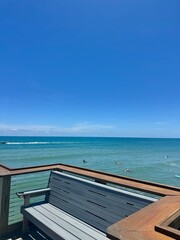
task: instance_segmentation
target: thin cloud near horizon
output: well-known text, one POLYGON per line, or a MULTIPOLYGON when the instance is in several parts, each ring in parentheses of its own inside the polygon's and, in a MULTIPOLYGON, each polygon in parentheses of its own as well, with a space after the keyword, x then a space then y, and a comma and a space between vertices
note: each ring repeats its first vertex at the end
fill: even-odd
POLYGON ((112 130, 115 128, 113 126, 109 125, 97 124, 83 123, 81 124, 75 124, 71 126, 67 127, 62 127, 43 125, 0 125, 0 134, 1 136, 6 135, 18 136, 19 135, 33 135, 37 136, 42 135, 69 135, 89 135, 93 134, 93 135, 97 134, 101 134, 105 131, 112 130))
POLYGON ((61 126, 49 125, 17 124, 0 124, 0 136, 72 136, 76 137, 81 136, 86 137, 90 136, 101 137, 146 137, 159 138, 159 132, 162 138, 179 138, 175 131, 170 135, 167 133, 166 126, 165 124, 160 124, 155 123, 145 129, 145 127, 141 128, 141 123, 138 127, 136 125, 137 131, 134 130, 134 126, 131 126, 123 124, 116 125, 104 124, 97 124, 86 122, 84 123, 75 123, 70 126, 61 126), (157 127, 161 125, 161 128, 157 127))

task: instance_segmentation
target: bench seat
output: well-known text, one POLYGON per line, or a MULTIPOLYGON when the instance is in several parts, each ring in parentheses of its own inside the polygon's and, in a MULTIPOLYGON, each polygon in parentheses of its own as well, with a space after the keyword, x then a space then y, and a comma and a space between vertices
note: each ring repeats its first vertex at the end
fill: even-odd
POLYGON ((108 239, 105 234, 93 227, 78 219, 58 208, 48 203, 47 203, 35 206, 24 209, 23 212, 24 216, 28 219, 35 225, 44 232, 50 237, 55 240, 63 239, 68 240, 76 240, 80 239, 87 240, 106 240, 108 239))
POLYGON ((23 193, 19 193, 18 197, 24 197, 25 201, 25 206, 20 210, 24 217, 23 229, 27 231, 28 221, 30 221, 50 237, 54 240, 64 239, 65 240, 75 240, 79 239, 84 240, 105 240, 109 239, 106 235, 108 227, 117 222, 127 217, 155 201, 155 199, 124 191, 116 188, 68 174, 56 171, 52 171, 49 180, 48 188, 40 190, 27 192, 23 193), (30 205, 30 197, 39 196, 41 193, 46 194, 45 202, 30 205))

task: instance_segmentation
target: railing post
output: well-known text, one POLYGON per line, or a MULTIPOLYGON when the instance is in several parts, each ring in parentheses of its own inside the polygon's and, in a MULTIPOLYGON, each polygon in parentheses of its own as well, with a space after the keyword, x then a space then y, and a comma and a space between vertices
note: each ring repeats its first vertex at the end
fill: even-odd
POLYGON ((0 237, 8 232, 8 223, 9 209, 10 191, 11 180, 11 176, 1 176, 0 179, 0 237))

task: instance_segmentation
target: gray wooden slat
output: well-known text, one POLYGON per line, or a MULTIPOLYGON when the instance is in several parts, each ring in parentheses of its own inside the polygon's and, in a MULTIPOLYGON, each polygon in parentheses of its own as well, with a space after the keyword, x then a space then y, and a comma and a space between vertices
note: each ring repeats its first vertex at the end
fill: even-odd
POLYGON ((25 209, 25 214, 34 224, 35 220, 37 226, 48 235, 51 237, 50 231, 44 228, 48 227, 52 230, 56 232, 55 233, 59 235, 59 238, 52 238, 55 239, 59 239, 61 235, 62 239, 71 240, 81 239, 86 240, 107 240, 108 238, 99 233, 86 225, 85 225, 78 220, 74 219, 66 214, 62 214, 62 211, 60 210, 55 211, 54 208, 47 208, 42 205, 43 206, 38 206, 25 209), (37 220, 41 221, 40 222, 40 226, 38 223, 37 225, 37 220), (45 224, 41 226, 40 227, 41 223, 45 224), (36 220, 34 219, 35 216, 36 220), (66 218, 66 220, 63 219, 66 218), (57 215, 54 214, 56 213, 57 215))
POLYGON ((48 203, 44 204, 43 203, 43 208, 45 208, 49 210, 54 212, 54 214, 58 216, 60 211, 62 216, 62 217, 68 221, 69 216, 71 219, 71 220, 75 226, 78 226, 80 223, 80 228, 83 223, 84 231, 88 231, 90 235, 91 234, 95 234, 93 233, 95 232, 101 236, 102 234, 103 238, 101 239, 104 239, 105 235, 105 234, 98 230, 99 229, 94 228, 78 219, 73 217, 74 216, 70 215, 67 213, 63 211, 48 203))
POLYGON ((126 205, 131 205, 131 208, 137 211, 139 209, 140 209, 148 204, 141 204, 141 205, 136 202, 135 202, 129 197, 123 197, 119 194, 115 199, 112 194, 107 193, 101 194, 101 191, 102 190, 89 188, 89 186, 83 186, 87 189, 84 191, 82 187, 77 184, 67 188, 65 188, 62 186, 59 187, 61 188, 57 188, 57 185, 55 186, 51 184, 51 188, 52 190, 60 193, 66 195, 70 194, 73 195, 73 194, 76 196, 81 195, 83 198, 88 199, 93 201, 93 200, 99 204, 103 198, 105 204, 106 203, 106 201, 108 205, 110 201, 112 204, 110 205, 114 205, 122 207, 124 204, 124 206, 126 209, 126 205))
POLYGON ((65 204, 64 208, 65 207, 66 209, 66 205, 72 205, 72 207, 81 209, 92 212, 92 213, 95 212, 99 217, 104 218, 110 222, 113 223, 114 221, 118 221, 120 218, 124 218, 127 215, 129 215, 135 212, 130 209, 128 209, 124 210, 123 208, 119 207, 113 206, 113 202, 109 203, 104 203, 104 201, 102 198, 98 205, 96 202, 90 199, 87 199, 82 196, 78 195, 79 196, 74 196, 74 194, 71 198, 71 194, 67 196, 56 192, 52 192, 52 193, 49 200, 50 203, 55 204, 60 208, 62 208, 62 200, 65 204), (60 201, 57 200, 59 199, 60 201), (111 208, 112 205, 112 210, 111 208))
MULTIPOLYGON (((113 195, 110 195, 110 199, 112 199, 112 197, 117 197, 118 199, 120 195, 123 197, 127 198, 127 197, 138 203, 142 204, 143 203, 148 204, 154 201, 155 199, 129 192, 114 188, 115 187, 112 187, 93 182, 83 179, 78 178, 73 176, 69 176, 66 174, 58 172, 53 172, 51 176, 51 178, 52 178, 50 182, 54 179, 55 180, 60 180, 62 183, 62 187, 64 182, 67 183, 66 187, 71 184, 77 183, 82 186, 88 186, 93 190, 94 189, 100 189, 101 193, 104 194, 110 193, 113 195)), ((85 189, 84 187, 82 188, 85 189)))
POLYGON ((58 198, 58 196, 62 198, 67 198, 71 201, 85 202, 87 201, 92 202, 92 204, 99 206, 100 209, 106 208, 106 211, 115 214, 117 213, 117 209, 121 210, 123 212, 129 211, 129 215, 130 214, 142 208, 138 207, 131 202, 127 199, 125 202, 120 200, 122 199, 120 197, 118 202, 118 200, 112 200, 114 199, 110 200, 104 194, 103 196, 91 194, 91 192, 87 192, 85 195, 83 191, 79 194, 73 193, 69 188, 69 192, 57 189, 52 186, 51 187, 51 194, 57 196, 58 198), (78 197, 81 196, 81 198, 78 197))
POLYGON ((116 192, 119 192, 124 193, 130 195, 134 197, 137 197, 138 199, 142 198, 144 200, 153 201, 156 199, 154 198, 142 195, 138 195, 140 194, 134 192, 130 192, 126 190, 121 190, 123 189, 116 188, 112 186, 106 185, 96 182, 79 177, 69 174, 62 172, 56 171, 52 171, 50 177, 54 177, 55 178, 60 176, 60 178, 58 179, 62 180, 62 178, 71 179, 87 183, 90 183, 91 185, 100 186, 102 188, 112 190, 116 192))
POLYGON ((80 195, 84 197, 95 199, 96 199, 97 203, 101 201, 101 199, 104 199, 105 202, 107 198, 107 203, 111 202, 114 203, 110 205, 118 205, 122 207, 122 204, 125 204, 124 207, 127 205, 131 205, 132 209, 134 208, 136 211, 147 205, 147 203, 140 203, 133 200, 135 199, 133 199, 127 195, 128 196, 123 196, 120 194, 116 194, 116 198, 115 199, 112 192, 104 192, 102 195, 101 192, 102 192, 101 189, 91 188, 88 184, 87 186, 81 185, 76 182, 64 187, 63 184, 58 184, 58 182, 51 181, 50 186, 55 192, 57 187, 57 191, 61 192, 61 194, 66 194, 70 193, 76 195, 80 195))
MULTIPOLYGON (((76 207, 71 204, 67 204, 62 201, 61 204, 61 209, 77 218, 78 218, 83 221, 84 221, 94 227, 95 227, 100 230, 104 232, 106 232, 106 229, 111 223, 106 220, 108 219, 102 219, 98 217, 94 214, 97 214, 95 212, 91 214, 91 213, 86 211, 85 209, 81 209, 76 207)), ((56 203, 54 199, 54 205, 58 207, 59 198, 58 200, 57 198, 56 203)))
POLYGON ((39 208, 40 212, 44 211, 43 212, 48 215, 49 219, 53 220, 54 221, 63 227, 63 225, 72 232, 76 235, 80 237, 81 239, 92 240, 97 240, 95 239, 104 240, 108 238, 106 236, 99 231, 98 231, 85 223, 75 218, 61 210, 56 208, 49 204, 43 204, 42 206, 38 206, 35 208, 39 208))
POLYGON ((87 234, 85 232, 80 229, 72 224, 71 222, 71 218, 67 219, 70 221, 65 221, 61 216, 60 211, 57 217, 54 213, 54 211, 50 212, 52 211, 47 210, 41 206, 38 206, 33 208, 42 214, 47 218, 58 226, 59 226, 69 232, 73 235, 78 236, 79 239, 94 240, 94 238, 93 238, 87 234))
POLYGON ((24 216, 35 225, 50 237, 55 240, 61 240, 59 239, 66 240, 79 240, 79 238, 75 236, 74 236, 59 226, 58 226, 53 222, 44 217, 42 214, 37 211, 32 207, 30 208, 28 208, 23 211, 24 216))

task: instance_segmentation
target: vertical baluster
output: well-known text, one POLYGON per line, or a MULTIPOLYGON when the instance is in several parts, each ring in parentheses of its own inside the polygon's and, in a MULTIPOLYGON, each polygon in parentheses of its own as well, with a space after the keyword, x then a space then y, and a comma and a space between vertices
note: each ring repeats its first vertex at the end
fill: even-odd
POLYGON ((9 208, 10 190, 11 177, 9 176, 3 176, 1 177, 0 178, 0 236, 8 232, 8 222, 9 208))

